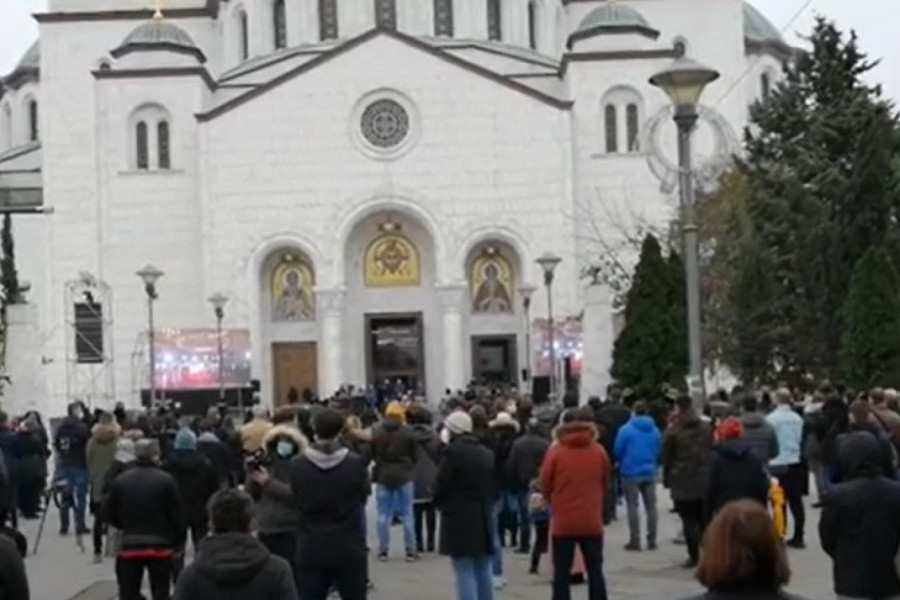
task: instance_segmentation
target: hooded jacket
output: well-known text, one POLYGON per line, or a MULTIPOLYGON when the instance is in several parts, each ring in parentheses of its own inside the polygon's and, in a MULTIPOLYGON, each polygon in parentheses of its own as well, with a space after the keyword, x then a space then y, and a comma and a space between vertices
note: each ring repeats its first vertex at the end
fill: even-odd
POLYGON ((417 443, 414 437, 412 428, 406 425, 399 417, 387 417, 373 432, 373 436, 371 444, 372 457, 374 462, 374 479, 376 483, 389 488, 398 488, 411 482, 413 469, 417 459, 417 443))
POLYGON ((248 533, 224 533, 207 536, 200 543, 198 553, 194 560, 179 576, 174 594, 174 600, 241 600, 245 599, 264 600, 294 600, 298 598, 290 565, 283 559, 270 553, 263 544, 248 533))
POLYGON ((630 478, 651 477, 655 475, 661 448, 661 435, 653 419, 646 415, 635 415, 620 429, 616 437, 614 448, 615 456, 620 466, 620 473, 623 478, 630 478))
POLYGON ((778 438, 774 429, 762 413, 755 412, 746 412, 741 415, 740 420, 743 427, 743 434, 741 439, 750 447, 751 452, 764 464, 778 456, 779 452, 778 438))
POLYGON ((290 463, 293 458, 306 450, 310 444, 297 428, 289 425, 278 425, 269 430, 263 439, 263 445, 271 462, 268 470, 271 477, 265 486, 260 488, 256 484, 250 483, 251 490, 257 498, 254 512, 260 533, 276 533, 296 530, 299 525, 299 514, 294 503, 290 480, 290 463), (282 456, 277 453, 277 444, 283 440, 290 441, 295 449, 295 453, 288 456, 282 456))
POLYGON ((290 480, 300 522, 297 540, 297 554, 298 566, 301 570, 333 567, 337 565, 345 566, 347 560, 360 560, 364 565, 366 558, 365 543, 361 517, 368 493, 367 487, 368 477, 361 458, 344 447, 336 439, 314 443, 290 463, 290 480))
POLYGON ((91 503, 102 503, 103 493, 103 484, 115 460, 119 433, 119 427, 114 423, 106 424, 98 423, 93 427, 91 437, 87 443, 86 452, 87 468, 91 494, 91 503))
POLYGON ((194 449, 189 450, 173 450, 165 464, 165 470, 173 476, 176 482, 184 504, 185 516, 187 524, 205 524, 207 519, 206 507, 210 498, 218 489, 218 476, 207 458, 194 449))
POLYGON ((704 505, 704 511, 708 521, 722 506, 729 502, 740 499, 754 499, 766 506, 768 499, 770 483, 763 463, 756 457, 749 446, 740 439, 731 439, 720 443, 713 448, 709 477, 704 505))
POLYGON ((834 591, 839 596, 858 598, 888 598, 900 595, 900 583, 894 561, 900 547, 900 484, 881 475, 883 457, 881 443, 872 432, 856 431, 846 435, 840 444, 838 457, 846 478, 845 482, 835 485, 824 498, 819 530, 822 548, 833 560, 834 591))
POLYGON ((529 490, 532 481, 538 477, 543 460, 550 445, 549 441, 539 434, 537 428, 532 428, 513 443, 507 464, 507 469, 510 482, 514 491, 525 492, 529 490))
POLYGON ((69 415, 57 429, 54 446, 59 458, 60 464, 64 469, 86 469, 86 446, 90 436, 90 431, 87 425, 80 419, 69 415))
POLYGON ((703 422, 696 412, 691 411, 677 417, 676 421, 667 430, 664 437, 661 460, 664 473, 664 481, 671 491, 673 500, 678 501, 700 500, 704 499, 709 471, 709 456, 713 443, 713 431, 710 423, 703 422))
POLYGON ((494 455, 494 475, 495 487, 498 493, 506 493, 513 489, 508 470, 508 463, 513 444, 519 435, 519 426, 516 421, 498 422, 490 423, 489 445, 494 455))
POLYGON ((415 501, 426 502, 433 500, 435 483, 440 455, 440 442, 431 426, 424 424, 412 425, 414 439, 417 445, 417 458, 413 469, 414 497, 415 501))
POLYGON ((561 425, 555 431, 556 442, 547 451, 540 473, 540 489, 552 509, 551 532, 553 536, 572 537, 593 536, 603 534, 602 514, 611 468, 609 457, 604 449, 597 441, 596 427, 591 423, 573 422, 561 425))

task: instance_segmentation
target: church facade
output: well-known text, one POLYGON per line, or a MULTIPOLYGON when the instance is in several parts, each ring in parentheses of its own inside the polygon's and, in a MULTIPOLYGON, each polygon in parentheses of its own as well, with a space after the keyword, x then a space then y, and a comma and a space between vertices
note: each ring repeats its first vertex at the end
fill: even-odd
MULTIPOLYGON (((581 360, 580 320, 586 285, 582 274, 623 231, 648 222, 664 227, 677 211, 675 133, 667 98, 647 80, 683 54, 717 69, 723 76, 706 91, 697 140, 700 185, 713 181, 737 146, 751 104, 769 92, 791 52, 770 22, 742 0, 168 0, 156 13, 147 0, 50 0, 48 12, 37 15, 41 38, 3 82, 0 98, 0 200, 12 208, 47 208, 45 213, 13 215, 19 276, 29 282, 35 337, 17 356, 36 371, 27 403, 55 415, 72 399, 135 404, 155 371, 154 388, 175 389, 260 381, 262 400, 278 405, 305 388, 327 397, 343 384, 364 385, 388 379, 421 389, 433 401, 475 377, 522 384, 528 373, 548 373, 547 298, 537 258, 549 252, 561 258, 552 287, 556 355, 581 360), (151 301, 136 272, 149 263, 163 272, 151 301), (217 293, 228 297, 219 331, 209 298, 217 293), (148 351, 148 301, 154 316, 154 369, 148 351)), ((588 361, 605 372, 613 342, 613 293, 605 291, 608 323, 588 361)))

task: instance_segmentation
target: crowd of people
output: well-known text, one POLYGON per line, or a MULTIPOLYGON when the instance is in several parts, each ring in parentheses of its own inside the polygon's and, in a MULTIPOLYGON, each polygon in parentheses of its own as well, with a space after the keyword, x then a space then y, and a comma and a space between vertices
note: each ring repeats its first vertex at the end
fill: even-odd
POLYGON ((900 547, 900 485, 897 481, 900 422, 896 391, 877 389, 857 395, 826 384, 804 399, 786 389, 754 394, 739 389, 710 399, 700 411, 688 395, 647 403, 612 389, 608 399, 591 398, 582 406, 575 395, 537 404, 513 391, 474 386, 433 406, 410 394, 379 404, 340 395, 330 402, 289 405, 272 414, 258 403, 240 423, 217 406, 204 417, 184 417, 160 407, 141 413, 90 411, 75 402, 51 439, 36 413, 11 422, 0 413, 3 524, 0 557, 15 555, 0 568, 0 598, 28 599, 17 518, 37 518, 55 496, 60 512, 60 535, 91 536, 95 562, 114 558, 120 600, 139 600, 145 572, 154 599, 203 600, 223 597, 322 600, 335 593, 345 600, 363 600, 371 587, 366 509, 371 496, 377 513, 374 558, 391 561, 391 533, 400 525, 404 561, 415 562, 425 553, 449 556, 459 600, 490 600, 507 585, 506 550, 530 556, 530 573, 540 573, 545 553, 551 556, 553 600, 569 600, 571 585, 586 582, 589 600, 605 600, 604 531, 624 504, 629 537, 626 552, 655 551, 659 543, 657 493, 666 488, 681 520, 687 568, 694 568, 710 598, 784 599, 789 576, 785 547, 801 551, 806 543, 805 497, 811 473, 818 487, 820 545, 833 560, 835 594, 842 598, 880 600, 900 595, 900 583, 893 561, 900 547), (51 494, 44 494, 49 456, 55 464, 51 494))

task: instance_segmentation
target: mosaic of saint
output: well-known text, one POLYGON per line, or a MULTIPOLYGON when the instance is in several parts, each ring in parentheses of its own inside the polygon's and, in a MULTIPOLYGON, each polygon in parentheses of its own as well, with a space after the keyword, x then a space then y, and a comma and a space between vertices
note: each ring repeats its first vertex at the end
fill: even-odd
POLYGON ((272 315, 273 321, 300 321, 311 320, 315 318, 314 292, 314 277, 311 269, 306 263, 296 260, 283 260, 273 270, 271 283, 272 315))
POLYGON ((388 234, 377 238, 367 249, 365 257, 365 285, 375 287, 402 286, 418 285, 420 280, 419 263, 419 256, 415 247, 405 238, 398 235, 388 234))
POLYGON ((470 280, 472 299, 472 312, 486 314, 508 313, 513 312, 513 275, 509 262, 499 254, 487 254, 479 257, 473 262, 470 275, 470 280))

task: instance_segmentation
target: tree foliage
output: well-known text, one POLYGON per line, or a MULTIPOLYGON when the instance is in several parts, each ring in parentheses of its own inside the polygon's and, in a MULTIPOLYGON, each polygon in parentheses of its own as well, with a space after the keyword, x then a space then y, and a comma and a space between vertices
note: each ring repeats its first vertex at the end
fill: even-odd
POLYGON ((3 225, 0 231, 0 250, 2 250, 2 257, 0 257, 0 284, 2 288, 5 305, 16 304, 22 302, 22 295, 15 260, 15 254, 11 214, 5 213, 3 220, 3 225))

